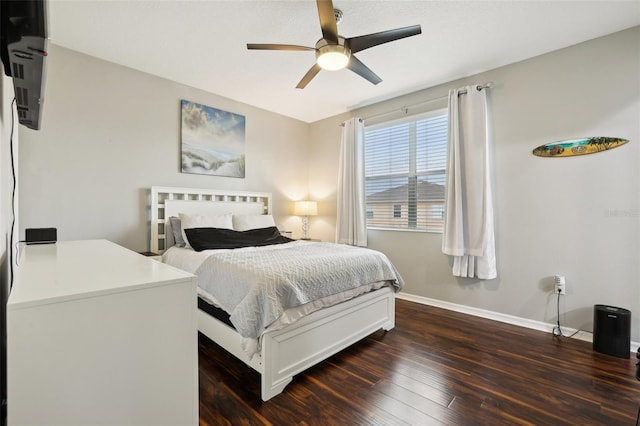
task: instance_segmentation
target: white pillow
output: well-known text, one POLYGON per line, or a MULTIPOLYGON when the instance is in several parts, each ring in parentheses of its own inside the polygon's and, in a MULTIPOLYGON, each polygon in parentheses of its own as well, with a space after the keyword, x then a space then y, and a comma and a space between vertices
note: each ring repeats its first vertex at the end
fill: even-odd
POLYGON ((272 227, 276 226, 272 215, 233 215, 233 229, 237 231, 243 231, 262 228, 272 227))
POLYGON ((184 229, 208 227, 214 228, 233 229, 232 213, 221 215, 211 215, 191 214, 179 213, 182 226, 182 235, 187 248, 191 247, 184 229))

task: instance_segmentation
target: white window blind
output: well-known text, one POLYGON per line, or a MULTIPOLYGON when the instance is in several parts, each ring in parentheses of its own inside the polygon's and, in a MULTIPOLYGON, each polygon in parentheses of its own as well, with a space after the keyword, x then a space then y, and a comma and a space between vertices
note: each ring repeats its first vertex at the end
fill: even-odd
POLYGON ((445 174, 447 162, 448 117, 446 108, 390 122, 365 127, 365 185, 367 220, 367 228, 408 229, 423 230, 442 233, 444 221, 445 174))

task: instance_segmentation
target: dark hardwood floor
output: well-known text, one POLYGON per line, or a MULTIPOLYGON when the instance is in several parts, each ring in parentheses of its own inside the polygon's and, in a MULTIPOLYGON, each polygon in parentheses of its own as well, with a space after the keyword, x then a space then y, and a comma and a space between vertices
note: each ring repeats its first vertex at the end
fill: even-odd
POLYGON ((635 379, 635 357, 625 359, 594 352, 590 343, 531 330, 397 299, 396 328, 387 333, 378 332, 294 378, 282 394, 265 403, 260 400, 260 376, 201 334, 199 347, 200 425, 493 425, 635 425, 640 399, 640 382, 635 379))

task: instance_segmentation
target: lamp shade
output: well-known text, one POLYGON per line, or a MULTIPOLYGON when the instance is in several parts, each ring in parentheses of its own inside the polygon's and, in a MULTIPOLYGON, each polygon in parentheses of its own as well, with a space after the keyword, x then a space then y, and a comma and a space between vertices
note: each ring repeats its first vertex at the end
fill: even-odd
POLYGON ((294 207, 294 214, 298 216, 313 216, 317 215, 317 201, 296 201, 294 207))
POLYGON ((338 70, 344 68, 348 64, 349 58, 348 56, 341 52, 327 52, 317 57, 317 62, 320 67, 326 70, 338 70))

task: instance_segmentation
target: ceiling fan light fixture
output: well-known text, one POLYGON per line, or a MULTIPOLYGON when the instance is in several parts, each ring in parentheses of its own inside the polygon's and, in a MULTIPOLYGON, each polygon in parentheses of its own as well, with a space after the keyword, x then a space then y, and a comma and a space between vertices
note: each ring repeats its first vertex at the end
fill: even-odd
POLYGON ((342 45, 327 45, 317 49, 316 56, 317 63, 322 69, 329 70, 340 70, 347 66, 350 58, 350 52, 342 45))
POLYGON ((421 25, 416 25, 363 35, 346 39, 338 34, 337 26, 343 15, 339 9, 334 9, 332 0, 316 0, 322 34, 322 38, 317 41, 314 48, 304 46, 285 44, 257 44, 247 43, 247 49, 254 50, 304 51, 315 50, 316 62, 307 72, 297 85, 296 89, 304 89, 315 76, 322 70, 338 70, 346 68, 375 85, 383 80, 358 59, 354 54, 378 45, 421 34, 421 25))

